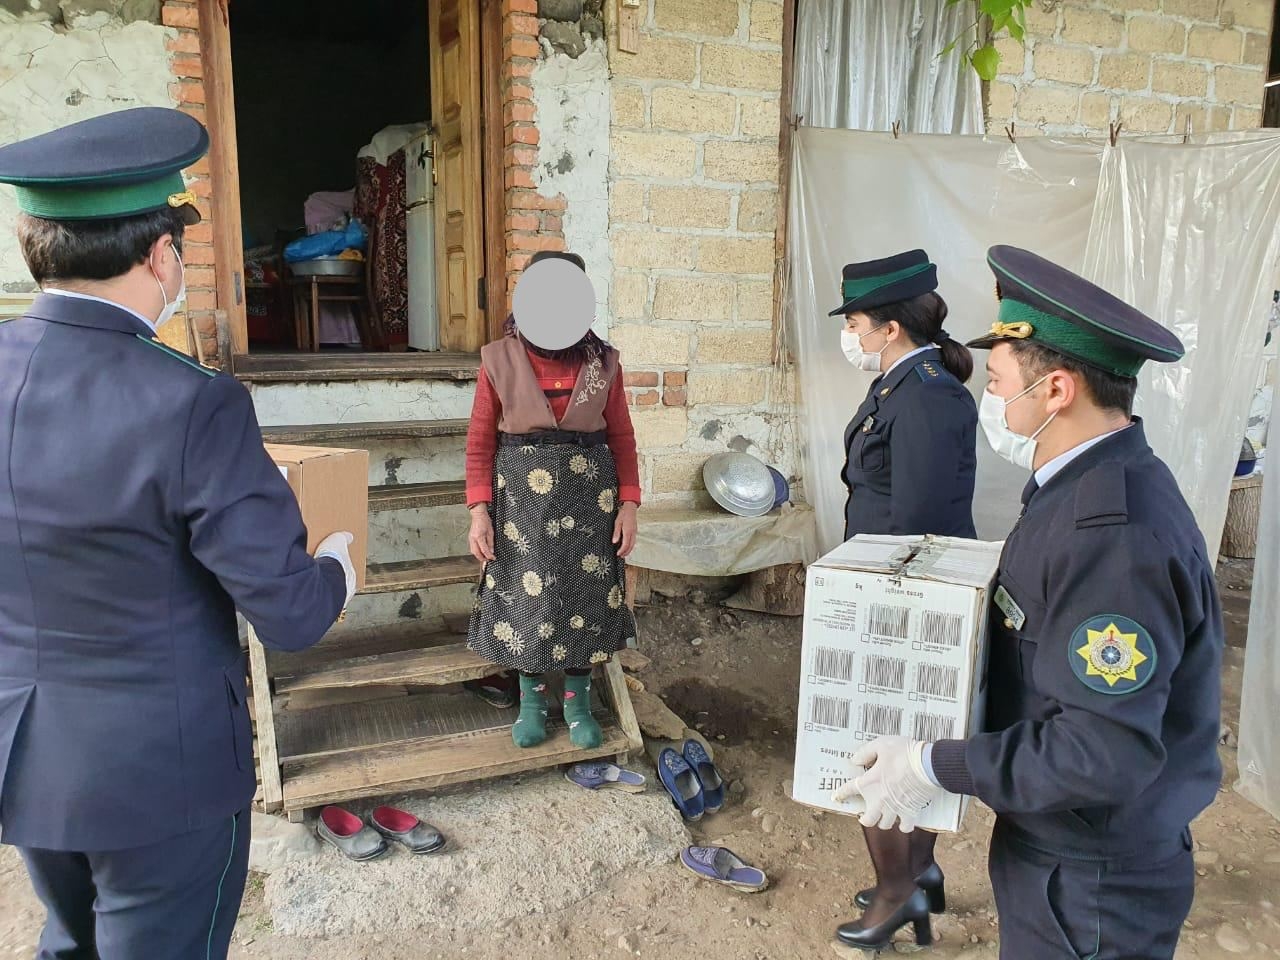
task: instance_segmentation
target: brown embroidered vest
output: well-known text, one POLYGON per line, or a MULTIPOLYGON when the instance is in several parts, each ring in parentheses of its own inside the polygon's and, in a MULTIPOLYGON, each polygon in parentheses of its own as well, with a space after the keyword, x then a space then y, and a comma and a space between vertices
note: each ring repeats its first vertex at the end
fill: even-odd
POLYGON ((604 413, 611 386, 619 367, 617 351, 608 346, 602 355, 588 358, 579 371, 563 420, 557 423, 551 405, 539 385, 523 343, 517 337, 505 337, 482 348, 481 361, 498 395, 502 409, 498 425, 499 431, 510 434, 523 434, 556 429, 579 433, 593 433, 607 429, 604 413))

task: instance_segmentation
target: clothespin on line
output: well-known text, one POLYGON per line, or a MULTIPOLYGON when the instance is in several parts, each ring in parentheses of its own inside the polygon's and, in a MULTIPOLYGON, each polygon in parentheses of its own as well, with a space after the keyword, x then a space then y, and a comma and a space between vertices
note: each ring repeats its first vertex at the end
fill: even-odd
POLYGON ((1123 122, 1112 122, 1110 125, 1110 133, 1109 137, 1110 141, 1110 145, 1114 148, 1117 144, 1118 138, 1123 128, 1123 122))
POLYGON ((891 129, 894 139, 899 139, 901 131, 901 121, 894 121, 891 126, 891 129))
POLYGON ((1189 144, 1192 135, 1193 127, 1191 116, 1188 114, 1185 119, 1185 124, 1183 138, 1183 144, 1185 145, 1189 144))
POLYGON ((1016 145, 1016 128, 1015 124, 1012 120, 1005 128, 1005 132, 1010 142, 1016 145))

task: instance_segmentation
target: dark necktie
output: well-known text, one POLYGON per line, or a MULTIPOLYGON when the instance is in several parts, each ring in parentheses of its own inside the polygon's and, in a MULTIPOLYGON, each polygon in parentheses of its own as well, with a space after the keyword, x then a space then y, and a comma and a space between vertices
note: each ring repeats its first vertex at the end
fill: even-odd
POLYGON ((1040 487, 1033 472, 1031 477, 1023 489, 1021 497, 1021 504, 1025 507, 1040 487))

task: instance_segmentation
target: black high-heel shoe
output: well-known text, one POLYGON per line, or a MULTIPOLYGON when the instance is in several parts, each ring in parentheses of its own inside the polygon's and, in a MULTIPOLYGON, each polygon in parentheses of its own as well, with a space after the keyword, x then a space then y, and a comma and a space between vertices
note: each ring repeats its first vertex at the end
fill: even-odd
MULTIPOLYGON (((928 894, 930 912, 934 914, 943 914, 946 909, 946 904, 944 876, 939 866, 936 862, 915 878, 915 884, 928 894)), ((875 888, 859 891, 855 898, 855 904, 864 911, 870 907, 875 897, 875 888)))
POLYGON ((864 926, 860 920, 847 923, 837 928, 836 934, 839 941, 846 945, 867 950, 881 950, 889 946, 895 933, 908 924, 912 924, 917 945, 923 947, 931 946, 933 940, 930 920, 929 899, 924 890, 917 888, 905 902, 882 923, 874 926, 864 926))

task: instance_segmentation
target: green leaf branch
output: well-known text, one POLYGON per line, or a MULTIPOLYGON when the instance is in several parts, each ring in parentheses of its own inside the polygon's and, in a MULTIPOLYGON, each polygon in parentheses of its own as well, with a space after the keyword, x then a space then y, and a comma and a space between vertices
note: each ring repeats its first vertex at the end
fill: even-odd
POLYGON ((946 0, 947 6, 967 5, 973 9, 975 16, 973 23, 968 26, 941 51, 939 57, 945 57, 961 47, 964 59, 984 81, 992 81, 997 77, 1001 56, 994 42, 1006 34, 1021 43, 1025 42, 1026 29, 1025 10, 1035 0, 946 0))

